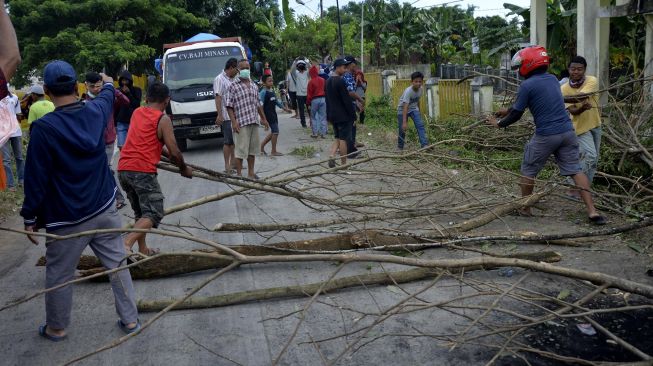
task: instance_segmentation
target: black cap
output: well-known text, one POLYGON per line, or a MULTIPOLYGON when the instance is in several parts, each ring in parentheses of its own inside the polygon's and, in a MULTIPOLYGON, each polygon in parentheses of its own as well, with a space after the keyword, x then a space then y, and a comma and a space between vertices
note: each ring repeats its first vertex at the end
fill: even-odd
POLYGON ((349 64, 345 61, 344 57, 339 59, 337 59, 333 62, 333 66, 334 68, 337 67, 349 64))
POLYGON ((346 65, 352 64, 350 63, 358 64, 358 63, 354 56, 348 55, 343 58, 343 61, 344 59, 346 65))

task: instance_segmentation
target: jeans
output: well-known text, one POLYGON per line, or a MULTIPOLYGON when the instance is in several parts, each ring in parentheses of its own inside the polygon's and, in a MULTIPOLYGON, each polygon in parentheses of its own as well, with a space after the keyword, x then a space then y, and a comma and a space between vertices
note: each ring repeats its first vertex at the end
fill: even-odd
POLYGON ((124 145, 126 140, 129 127, 129 123, 125 123, 119 122, 117 124, 117 144, 118 148, 122 148, 124 145))
MULTIPOLYGON (((417 130, 418 135, 420 144, 422 148, 429 144, 428 140, 426 136, 425 126, 421 118, 419 111, 409 111, 407 115, 407 119, 410 118, 412 119, 417 130)), ((404 149, 405 137, 405 132, 402 128, 403 118, 402 114, 398 114, 398 143, 397 147, 400 149, 404 149)))
POLYGON ((300 120, 302 127, 306 127, 306 120, 305 116, 306 102, 307 97, 303 96, 297 95, 296 100, 297 98, 297 104, 299 112, 300 120))
POLYGON ((115 141, 114 143, 108 144, 105 145, 105 152, 107 156, 108 164, 117 187, 116 196, 116 202, 119 203, 124 203, 125 199, 121 191, 120 186, 115 175, 115 171, 112 168, 112 162, 114 154, 114 147, 115 141))
POLYGON ((11 157, 12 151, 16 164, 17 176, 19 185, 22 185, 24 180, 24 160, 22 150, 22 136, 11 137, 2 148, 3 163, 7 180, 7 187, 10 188, 15 186, 11 164, 11 157))
POLYGON ((313 135, 320 135, 324 136, 327 135, 326 107, 326 102, 324 97, 319 97, 311 100, 311 109, 312 131, 313 135))
POLYGON ((583 172, 587 175, 589 182, 592 182, 598 167, 598 161, 600 153, 600 144, 602 131, 600 127, 597 127, 578 136, 579 145, 580 161, 583 172))

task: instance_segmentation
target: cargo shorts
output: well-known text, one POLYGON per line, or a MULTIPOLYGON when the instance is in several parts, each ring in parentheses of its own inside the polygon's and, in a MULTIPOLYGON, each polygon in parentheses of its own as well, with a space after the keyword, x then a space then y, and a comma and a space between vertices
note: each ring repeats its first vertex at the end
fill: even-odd
POLYGON ((127 171, 119 171, 119 182, 129 201, 134 212, 136 220, 143 218, 147 218, 151 220, 156 229, 164 216, 164 197, 157 179, 156 173, 150 173, 127 171))

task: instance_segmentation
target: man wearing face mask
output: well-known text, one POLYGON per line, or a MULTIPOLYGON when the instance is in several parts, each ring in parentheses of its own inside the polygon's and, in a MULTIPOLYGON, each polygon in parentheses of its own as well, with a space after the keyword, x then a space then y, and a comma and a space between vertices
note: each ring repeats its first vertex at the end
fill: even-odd
MULTIPOLYGON (((129 99, 122 93, 116 89, 114 89, 114 96, 113 113, 110 114, 105 131, 104 130, 105 149, 109 166, 111 169, 114 152, 114 146, 116 138, 116 129, 114 121, 114 113, 121 107, 129 104, 129 99)), ((86 74, 85 84, 87 92, 80 97, 84 101, 89 101, 95 99, 101 90, 103 85, 102 79, 99 73, 95 72, 90 72, 86 74)), ((116 206, 119 210, 126 205, 124 196, 119 188, 117 188, 116 197, 116 206)), ((113 170, 110 171, 115 175, 113 170)))
MULTIPOLYGON (((118 166, 120 184, 127 195, 136 218, 135 229, 148 229, 157 227, 164 215, 163 196, 157 178, 157 166, 162 154, 167 157, 179 167, 181 176, 192 178, 192 169, 185 164, 183 157, 176 143, 171 120, 164 112, 170 101, 170 95, 168 87, 160 82, 156 82, 148 87, 146 99, 147 104, 135 110, 131 119, 128 137, 122 150, 118 166)), ((138 242, 139 252, 146 255, 153 255, 158 253, 158 249, 147 247, 145 239, 146 233, 132 232, 125 238, 125 248, 129 253, 134 243, 138 242)))
POLYGON ((259 151, 259 138, 257 112, 267 131, 269 125, 262 107, 259 102, 258 87, 250 80, 250 66, 248 60, 243 59, 238 62, 239 74, 238 79, 229 88, 225 103, 231 121, 235 139, 235 149, 236 167, 238 176, 242 175, 243 160, 247 158, 248 168, 248 178, 253 179, 258 179, 255 173, 254 165, 255 161, 255 156, 259 151))

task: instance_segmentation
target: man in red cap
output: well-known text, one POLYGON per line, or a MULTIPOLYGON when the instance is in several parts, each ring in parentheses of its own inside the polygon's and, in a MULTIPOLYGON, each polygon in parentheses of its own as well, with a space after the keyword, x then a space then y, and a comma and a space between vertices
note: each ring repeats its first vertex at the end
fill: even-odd
MULTIPOLYGON (((551 155, 555 156, 561 175, 572 177, 576 185, 580 188, 581 196, 587 208, 588 216, 590 222, 597 225, 604 225, 607 221, 594 207, 587 176, 582 172, 579 160, 579 144, 570 117, 566 110, 563 98, 557 78, 548 72, 549 58, 545 48, 541 46, 532 46, 523 49, 516 53, 512 61, 513 67, 518 68, 521 76, 525 78, 518 90, 516 101, 510 109, 497 112, 497 117, 503 117, 499 122, 493 117, 488 117, 488 123, 496 127, 506 127, 520 119, 527 107, 533 116, 536 130, 534 135, 526 146, 522 163, 520 184, 522 196, 528 196, 533 193, 535 178, 551 155)), ((526 207, 519 212, 530 217, 530 208, 526 207)))

